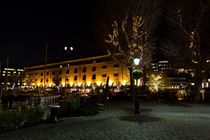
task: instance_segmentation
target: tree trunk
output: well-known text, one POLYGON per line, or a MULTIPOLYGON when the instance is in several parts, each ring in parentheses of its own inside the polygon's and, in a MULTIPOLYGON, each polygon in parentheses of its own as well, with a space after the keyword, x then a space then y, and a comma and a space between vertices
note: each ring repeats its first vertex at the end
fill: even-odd
POLYGON ((203 78, 202 74, 202 70, 201 67, 197 66, 195 69, 195 76, 194 89, 193 94, 194 98, 194 102, 196 103, 200 103, 201 99, 201 93, 200 92, 203 78))

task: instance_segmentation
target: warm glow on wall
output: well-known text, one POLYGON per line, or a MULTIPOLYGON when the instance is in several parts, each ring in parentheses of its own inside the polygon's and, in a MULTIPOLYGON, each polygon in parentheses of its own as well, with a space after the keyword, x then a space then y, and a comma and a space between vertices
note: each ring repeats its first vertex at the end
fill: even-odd
POLYGON ((110 80, 109 81, 109 86, 111 86, 113 82, 110 80))
POLYGON ((101 84, 100 80, 99 82, 98 80, 97 85, 100 86, 101 84))
POLYGON ((71 81, 70 86, 73 86, 73 83, 71 81))
POLYGON ((123 86, 125 86, 127 82, 127 81, 124 80, 123 82, 123 86))
POLYGON ((49 87, 53 86, 51 85, 53 84, 49 83, 49 87))
POLYGON ((91 84, 90 80, 89 82, 88 80, 87 85, 90 86, 91 84))

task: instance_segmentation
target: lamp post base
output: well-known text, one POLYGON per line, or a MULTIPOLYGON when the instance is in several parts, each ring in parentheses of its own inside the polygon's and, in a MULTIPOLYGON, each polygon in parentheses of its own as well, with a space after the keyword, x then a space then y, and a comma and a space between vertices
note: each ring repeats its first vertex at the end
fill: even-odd
POLYGON ((135 112, 133 113, 138 114, 141 112, 140 109, 140 103, 139 99, 135 99, 135 112))

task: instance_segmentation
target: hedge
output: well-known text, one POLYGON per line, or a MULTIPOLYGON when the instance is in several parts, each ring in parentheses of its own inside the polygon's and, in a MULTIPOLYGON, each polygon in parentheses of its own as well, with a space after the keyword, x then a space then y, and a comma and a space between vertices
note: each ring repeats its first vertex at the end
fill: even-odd
POLYGON ((41 107, 34 107, 29 109, 28 109, 22 112, 14 111, 4 111, 0 112, 0 132, 6 131, 8 130, 12 130, 24 127, 24 126, 28 126, 36 123, 41 121, 41 117, 43 116, 44 112, 41 107))

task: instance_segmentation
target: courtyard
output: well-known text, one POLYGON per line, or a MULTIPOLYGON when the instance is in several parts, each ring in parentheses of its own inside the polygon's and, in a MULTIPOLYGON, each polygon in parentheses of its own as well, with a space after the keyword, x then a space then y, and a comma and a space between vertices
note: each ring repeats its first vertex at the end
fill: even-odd
POLYGON ((134 114, 134 103, 130 101, 119 100, 106 103, 106 109, 95 116, 70 117, 66 118, 61 118, 59 122, 54 124, 50 123, 42 123, 32 126, 17 130, 5 132, 0 134, 0 139, 3 140, 72 140, 119 140, 126 140, 130 139, 133 140, 137 139, 146 140, 169 140, 167 139, 176 140, 194 140, 210 140, 210 105, 199 104, 181 103, 172 103, 160 102, 156 103, 152 102, 141 102, 141 114, 137 115, 134 114))

